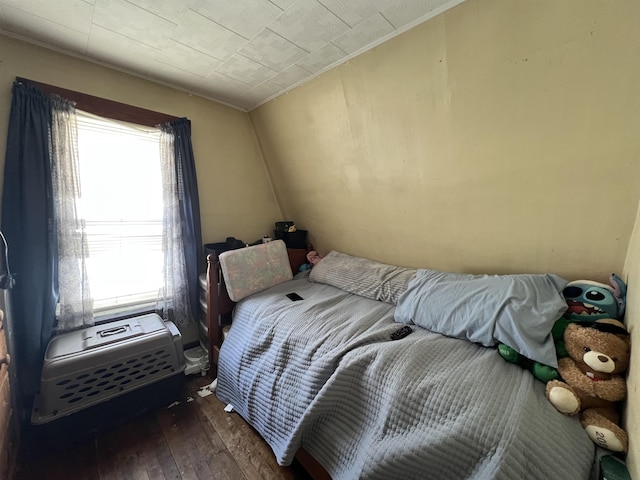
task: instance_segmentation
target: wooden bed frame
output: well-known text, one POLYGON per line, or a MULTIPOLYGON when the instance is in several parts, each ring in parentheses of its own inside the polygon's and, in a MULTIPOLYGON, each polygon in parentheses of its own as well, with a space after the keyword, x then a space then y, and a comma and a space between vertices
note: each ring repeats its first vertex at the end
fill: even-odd
MULTIPOLYGON (((207 306, 208 350, 210 369, 212 376, 217 376, 218 357, 223 338, 223 328, 231 323, 233 310, 235 303, 229 297, 217 254, 208 254, 207 259, 207 306)), ((330 480, 331 476, 304 448, 300 448, 294 457, 314 480, 330 480)), ((308 245, 306 249, 287 249, 291 268, 294 275, 299 271, 300 266, 307 262, 306 257, 307 252, 312 250, 312 246, 308 245)))

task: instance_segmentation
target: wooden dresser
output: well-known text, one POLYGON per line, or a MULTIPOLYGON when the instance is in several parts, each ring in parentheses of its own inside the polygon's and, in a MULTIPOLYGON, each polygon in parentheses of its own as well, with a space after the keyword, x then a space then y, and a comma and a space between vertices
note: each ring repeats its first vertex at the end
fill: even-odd
POLYGON ((14 458, 15 448, 13 440, 13 412, 11 402, 11 395, 9 375, 9 371, 10 357, 7 350, 7 343, 4 316, 4 312, 0 309, 0 478, 4 479, 9 478, 10 472, 14 458))

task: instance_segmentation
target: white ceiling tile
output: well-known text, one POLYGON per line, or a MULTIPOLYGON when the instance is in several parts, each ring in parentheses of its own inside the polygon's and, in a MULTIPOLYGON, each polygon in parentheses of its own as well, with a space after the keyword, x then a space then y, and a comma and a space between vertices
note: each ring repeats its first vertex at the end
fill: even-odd
POLYGON ((262 30, 265 24, 269 23, 282 13, 282 9, 267 0, 246 0, 240 1, 218 0, 195 0, 191 8, 195 11, 223 26, 250 40, 262 30))
POLYGON ((240 98, 252 106, 267 98, 280 92, 282 89, 281 87, 269 81, 266 81, 261 84, 255 87, 243 94, 240 98))
POLYGON ((90 31, 94 7, 93 6, 81 0, 71 0, 63 2, 56 2, 48 0, 32 0, 28 1, 20 0, 2 0, 2 4, 6 6, 8 9, 12 7, 25 13, 30 14, 42 21, 46 21, 66 27, 88 35, 90 31))
POLYGON ((395 29, 381 14, 376 15, 362 22, 345 34, 333 40, 333 43, 343 50, 350 54, 354 53, 359 50, 378 39, 386 36, 392 33, 395 29))
POLYGON ((298 60, 306 56, 309 53, 269 29, 264 29, 259 34, 238 52, 243 55, 278 72, 283 70, 298 60))
POLYGON ((194 0, 167 1, 149 0, 126 0, 129 2, 147 11, 174 23, 178 23, 175 20, 184 15, 191 5, 194 0))
POLYGON ((85 55, 88 38, 88 34, 45 19, 5 5, 3 8, 3 22, 0 27, 9 32, 27 37, 42 43, 54 45, 58 48, 77 54, 85 55))
POLYGON ((178 20, 179 24, 173 37, 176 40, 195 49, 221 60, 225 60, 235 53, 239 49, 247 43, 246 39, 232 31, 219 25, 193 10, 189 10, 178 20))
POLYGON ((309 52, 321 47, 334 38, 346 32, 350 27, 316 0, 298 0, 273 22, 269 24, 268 28, 294 43, 309 52))
POLYGON ((169 40, 166 46, 161 51, 156 54, 155 59, 161 62, 189 72, 203 78, 207 76, 217 68, 222 65, 222 61, 200 52, 192 48, 177 42, 174 40, 169 40))
POLYGON ((146 75, 150 72, 157 63, 154 59, 159 50, 139 42, 96 25, 93 28, 88 42, 87 53, 91 58, 98 60, 135 73, 146 75))
POLYGON ((364 20, 396 4, 400 0, 319 0, 324 6, 330 10, 337 16, 352 27, 364 20))
POLYGON ((247 112, 252 110, 257 103, 249 100, 243 99, 239 97, 235 97, 230 103, 247 112))
POLYGON ((270 0, 270 1, 281 9, 284 10, 291 6, 296 0, 270 0))
POLYGON ((297 65, 293 65, 270 79, 269 81, 281 87, 282 88, 286 88, 290 86, 298 83, 309 77, 309 72, 303 68, 297 65))
POLYGON ((314 51, 302 59, 295 63, 312 73, 316 73, 325 68, 338 62, 348 54, 332 43, 329 43, 324 46, 314 51))
POLYGON ((238 97, 252 88, 254 88, 250 85, 217 72, 214 72, 203 80, 203 86, 209 89, 209 95, 216 95, 224 96, 227 98, 231 98, 238 97))
POLYGON ((174 32, 176 24, 137 6, 123 0, 96 0, 93 20, 94 24, 124 36, 131 38, 155 48, 162 48, 166 43, 168 39, 174 32))
POLYGON ((217 72, 233 78, 242 82, 249 84, 254 87, 275 76, 276 72, 254 61, 239 54, 234 55, 221 66, 217 70, 217 72))
MULTIPOLYGON (((209 98, 217 99, 231 105, 235 105, 241 108, 245 108, 244 102, 239 102, 238 98, 253 87, 226 76, 215 73, 206 79, 204 79, 200 87, 201 94, 209 98)), ((199 91, 194 89, 195 92, 199 91)))
POLYGON ((217 93, 211 90, 207 85, 201 84, 190 89, 189 92, 195 95, 214 100, 214 101, 232 106, 237 108, 246 109, 245 105, 238 101, 238 97, 227 96, 224 91, 217 93))
POLYGON ((241 108, 251 108, 320 72, 338 65, 353 55, 465 0, 0 0, 0 29, 119 69, 211 98, 216 98, 241 108))
POLYGON ((156 63, 154 66, 154 77, 165 83, 171 85, 175 85, 186 90, 194 90, 202 87, 203 82, 203 78, 181 69, 173 66, 161 63, 156 63))
POLYGON ((452 2, 442 0, 400 0, 397 4, 382 11, 383 16, 397 29, 414 21, 419 18, 423 17, 435 9, 440 7, 444 4, 452 2))

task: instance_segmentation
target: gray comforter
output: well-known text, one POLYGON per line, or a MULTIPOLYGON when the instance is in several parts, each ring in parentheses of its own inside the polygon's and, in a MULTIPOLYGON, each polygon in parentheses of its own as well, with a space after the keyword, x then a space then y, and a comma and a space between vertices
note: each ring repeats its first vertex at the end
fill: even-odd
POLYGON ((310 452, 335 479, 371 478, 496 479, 589 479, 595 448, 576 419, 560 415, 544 397, 544 385, 527 372, 504 361, 494 349, 429 332, 414 325, 414 332, 401 340, 391 341, 388 335, 403 325, 393 322, 394 306, 343 292, 331 286, 311 283, 302 277, 244 299, 236 308, 233 325, 220 351, 217 395, 223 402, 231 404, 267 440, 280 464, 289 465, 300 445, 310 452), (305 300, 293 302, 284 295, 296 291, 305 300))

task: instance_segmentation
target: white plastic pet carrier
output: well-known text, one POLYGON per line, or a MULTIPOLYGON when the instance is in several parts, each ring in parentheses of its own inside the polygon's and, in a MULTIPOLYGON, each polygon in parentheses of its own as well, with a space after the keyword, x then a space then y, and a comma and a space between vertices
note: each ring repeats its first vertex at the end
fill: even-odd
POLYGON ((32 415, 32 424, 43 424, 177 374, 183 375, 185 366, 180 333, 173 323, 163 321, 157 314, 149 314, 58 335, 53 338, 48 345, 43 366, 40 391, 36 398, 32 415))

